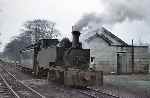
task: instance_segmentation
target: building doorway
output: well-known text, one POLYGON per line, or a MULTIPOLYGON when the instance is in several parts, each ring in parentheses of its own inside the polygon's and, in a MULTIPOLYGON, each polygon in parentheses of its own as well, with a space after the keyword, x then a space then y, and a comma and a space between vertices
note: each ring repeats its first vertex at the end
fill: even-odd
POLYGON ((120 74, 127 73, 127 57, 126 52, 118 52, 117 55, 117 74, 120 74))

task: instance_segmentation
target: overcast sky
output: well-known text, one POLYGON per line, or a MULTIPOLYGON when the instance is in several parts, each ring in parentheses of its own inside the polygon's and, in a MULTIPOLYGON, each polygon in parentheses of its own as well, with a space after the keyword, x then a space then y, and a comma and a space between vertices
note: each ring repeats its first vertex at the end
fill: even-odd
MULTIPOLYGON (((2 45, 1 49, 3 48, 5 44, 9 42, 11 37, 16 35, 20 33, 20 29, 22 28, 22 24, 27 20, 37 19, 39 18, 43 19, 47 19, 56 23, 57 28, 59 29, 63 36, 70 36, 71 27, 79 20, 80 20, 85 13, 96 13, 97 15, 98 16, 103 17, 102 15, 109 17, 113 17, 113 19, 108 19, 109 21, 110 22, 106 21, 104 23, 108 29, 112 31, 115 34, 120 37, 124 40, 129 43, 131 42, 131 39, 133 39, 137 42, 140 40, 144 42, 149 42, 150 44, 149 38, 150 40, 150 22, 149 24, 150 17, 149 13, 150 14, 148 10, 150 5, 150 0, 0 0, 0 32, 2 33, 1 37, 0 37, 3 44, 2 45), (118 16, 117 18, 115 17, 115 18, 112 16, 118 16), (106 14, 107 11, 107 16, 106 14)), ((103 19, 107 20, 106 18, 103 19)))

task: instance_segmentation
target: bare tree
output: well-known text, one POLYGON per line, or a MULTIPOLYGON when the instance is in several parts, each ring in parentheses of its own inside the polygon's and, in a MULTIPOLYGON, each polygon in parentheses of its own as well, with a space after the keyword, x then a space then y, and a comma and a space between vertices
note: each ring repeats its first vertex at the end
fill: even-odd
MULTIPOLYGON (((5 49, 4 50, 3 54, 9 58, 10 60, 19 61, 20 61, 20 50, 23 49, 28 46, 31 45, 32 42, 35 42, 43 38, 47 38, 51 39, 52 38, 56 38, 59 34, 58 30, 55 27, 55 23, 51 22, 47 20, 36 19, 38 20, 29 21, 25 22, 24 25, 23 33, 22 33, 16 37, 14 37, 14 39, 6 45, 5 49)), ((24 59, 29 58, 29 54, 25 52, 25 53, 22 54, 22 55, 24 59)))
MULTIPOLYGON (((20 61, 20 50, 31 44, 31 36, 29 34, 25 33, 21 33, 19 36, 15 37, 12 41, 8 43, 4 49, 3 54, 3 55, 7 57, 11 60, 18 61, 20 61)), ((24 58, 28 58, 29 57, 28 54, 24 54, 23 56, 24 58)))
POLYGON ((32 41, 35 42, 39 40, 44 38, 48 39, 55 38, 59 35, 61 34, 59 32, 55 27, 56 24, 53 22, 46 20, 37 19, 35 20, 25 22, 24 27, 24 32, 29 33, 32 35, 32 41))

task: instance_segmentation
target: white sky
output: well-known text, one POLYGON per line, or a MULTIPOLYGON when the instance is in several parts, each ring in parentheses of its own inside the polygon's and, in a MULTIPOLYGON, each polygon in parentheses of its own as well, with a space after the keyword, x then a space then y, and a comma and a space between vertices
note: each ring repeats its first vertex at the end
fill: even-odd
MULTIPOLYGON (((56 22, 56 25, 62 34, 62 36, 66 36, 70 37, 71 27, 80 19, 83 14, 88 13, 97 12, 95 13, 100 13, 105 10, 104 9, 103 5, 101 4, 100 0, 0 0, 0 31, 2 34, 0 38, 3 44, 1 46, 0 50, 2 50, 4 46, 5 45, 11 40, 9 39, 13 37, 11 36, 15 36, 20 33, 20 29, 22 28, 22 25, 25 21, 34 19, 39 18, 43 19, 47 19, 51 21, 56 22)), ((113 30, 111 31, 125 40, 125 41, 133 39, 133 37, 134 36, 139 35, 141 35, 140 37, 142 38, 142 31, 143 31, 142 27, 144 27, 144 32, 148 32, 149 30, 149 26, 142 22, 137 23, 133 22, 131 23, 127 21, 123 22, 124 23, 114 25, 112 29, 111 27, 110 30, 113 30), (128 32, 133 32, 131 31, 136 32, 138 33, 130 34, 132 33, 125 33, 128 32), (137 30, 138 28, 139 32, 137 32, 137 30), (129 35, 134 35, 132 36, 131 36, 129 35)))
POLYGON ((17 34, 21 32, 19 31, 22 27, 23 22, 24 22, 27 20, 31 20, 37 18, 47 19, 53 21, 54 23, 55 21, 57 25, 56 25, 61 32, 63 32, 62 36, 69 36, 69 34, 71 30, 72 24, 73 26, 84 13, 95 12, 101 12, 102 8, 100 5, 100 4, 99 0, 0 0, 0 9, 2 10, 0 13, 0 31, 2 34, 1 39, 0 39, 2 42, 3 43, 1 48, 9 41, 11 37, 16 35, 17 34))

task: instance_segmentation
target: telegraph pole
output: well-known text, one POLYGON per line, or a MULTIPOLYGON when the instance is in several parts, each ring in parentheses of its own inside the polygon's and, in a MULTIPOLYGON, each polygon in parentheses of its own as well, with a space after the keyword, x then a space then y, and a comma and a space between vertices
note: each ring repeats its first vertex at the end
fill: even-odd
POLYGON ((33 57, 33 71, 35 76, 38 76, 38 69, 39 71, 37 61, 37 56, 38 52, 37 45, 36 45, 38 41, 38 37, 37 32, 38 32, 37 27, 35 33, 34 31, 35 35, 34 34, 35 38, 34 48, 33 52, 34 50, 33 57))
POLYGON ((132 61, 132 73, 134 73, 134 43, 132 39, 132 54, 131 52, 132 59, 131 57, 132 61))

